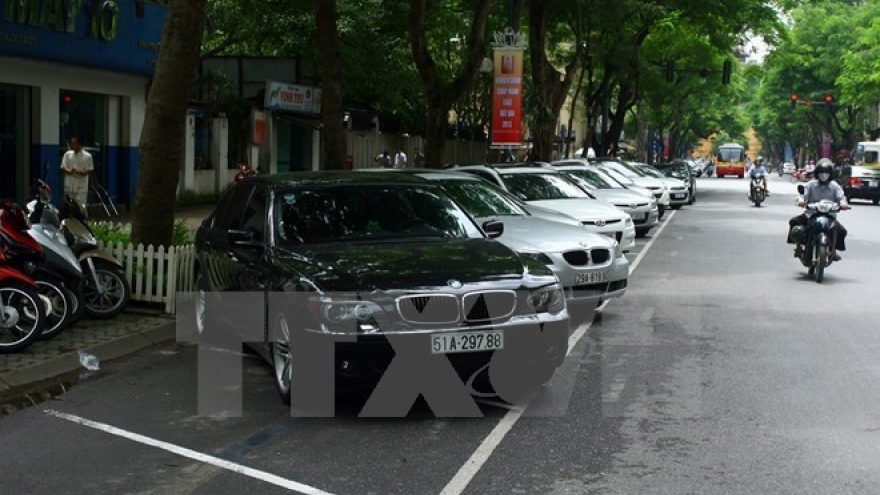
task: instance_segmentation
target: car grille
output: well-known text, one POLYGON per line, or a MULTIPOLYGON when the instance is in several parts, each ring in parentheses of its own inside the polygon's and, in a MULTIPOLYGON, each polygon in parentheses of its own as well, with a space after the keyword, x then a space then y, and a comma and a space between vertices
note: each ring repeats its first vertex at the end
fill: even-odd
POLYGON ((582 223, 583 225, 592 226, 600 226, 610 225, 618 223, 622 221, 621 219, 611 219, 607 220, 583 221, 582 223))
POLYGON ((397 299, 397 309, 403 320, 410 323, 439 324, 455 323, 459 321, 459 306, 457 296, 450 294, 434 294, 432 295, 415 295, 403 296, 397 299))
POLYGON ((687 189, 683 186, 675 186, 671 188, 673 189, 671 190, 678 191, 684 191, 687 189))
POLYGON ((593 264, 602 264, 607 262, 611 257, 611 252, 607 249, 602 248, 600 249, 595 249, 591 250, 591 257, 593 264))
POLYGON ((462 300, 465 317, 465 321, 470 322, 475 322, 491 320, 497 321, 507 318, 514 312, 516 304, 516 294, 512 291, 484 291, 466 294, 462 300))
POLYGON ((587 252, 582 250, 576 250, 572 251, 568 251, 563 253, 563 257, 566 261, 568 263, 573 266, 583 266, 589 264, 589 257, 587 252))

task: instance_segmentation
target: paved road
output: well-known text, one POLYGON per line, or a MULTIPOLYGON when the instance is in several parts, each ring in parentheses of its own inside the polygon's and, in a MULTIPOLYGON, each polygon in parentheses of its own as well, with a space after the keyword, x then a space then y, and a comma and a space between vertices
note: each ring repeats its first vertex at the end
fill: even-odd
POLYGON ((674 213, 660 233, 640 242, 628 294, 604 307, 601 319, 586 328, 560 374, 535 404, 561 406, 559 417, 535 417, 536 406, 523 412, 484 403, 481 419, 436 419, 422 406, 405 419, 357 419, 357 401, 340 400, 337 418, 313 419, 291 418, 276 396, 267 367, 252 357, 246 358, 244 392, 247 404, 243 418, 199 417, 195 403, 195 350, 189 346, 167 346, 108 364, 61 398, 0 419, 0 493, 181 494, 225 494, 329 493, 341 495, 630 494, 875 494, 880 483, 880 318, 874 308, 880 270, 880 208, 864 202, 843 215, 851 237, 844 261, 829 268, 824 284, 813 283, 782 241, 788 218, 795 214, 793 185, 773 176, 767 206, 758 209, 746 202, 746 180, 701 178, 699 202, 674 213))

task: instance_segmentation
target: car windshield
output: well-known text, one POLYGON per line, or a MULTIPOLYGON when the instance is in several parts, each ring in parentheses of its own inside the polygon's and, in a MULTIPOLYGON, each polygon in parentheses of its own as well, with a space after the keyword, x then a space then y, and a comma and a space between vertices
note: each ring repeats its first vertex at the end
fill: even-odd
POLYGON ((640 166, 640 170, 652 177, 659 178, 668 178, 662 172, 652 167, 646 166, 640 166))
POLYGON ((608 175, 617 181, 621 184, 625 186, 630 186, 635 185, 634 181, 628 176, 621 173, 614 168, 610 168, 603 166, 600 170, 608 175))
POLYGON ((662 164, 657 166, 660 170, 666 176, 684 180, 689 178, 687 170, 682 167, 687 167, 687 165, 679 165, 675 164, 663 165, 662 164))
POLYGON ((629 178, 645 177, 646 175, 634 167, 623 164, 616 162, 602 162, 602 166, 609 168, 629 178))
POLYGON ((566 170, 562 171, 562 174, 588 192, 598 189, 609 189, 615 187, 609 184, 609 180, 604 177, 600 174, 594 171, 585 169, 579 169, 577 170, 566 170))
POLYGON ((295 188, 279 191, 276 196, 275 220, 277 227, 278 243, 282 245, 295 245, 347 241, 418 238, 477 238, 483 236, 475 225, 450 198, 437 189, 429 187, 406 185, 364 184, 350 185, 346 184, 321 187, 295 188))
POLYGON ((540 173, 510 173, 501 175, 508 190, 512 193, 527 201, 562 199, 589 199, 590 197, 586 192, 560 174, 540 173))
POLYGON ((443 179, 442 183, 444 190, 468 212, 475 217, 504 216, 524 216, 529 215, 517 201, 506 193, 483 180, 443 179))

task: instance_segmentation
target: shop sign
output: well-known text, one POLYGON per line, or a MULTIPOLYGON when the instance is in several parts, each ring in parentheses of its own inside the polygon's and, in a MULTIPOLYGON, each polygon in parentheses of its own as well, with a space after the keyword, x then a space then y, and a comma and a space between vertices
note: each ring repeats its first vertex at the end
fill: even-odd
POLYGON ((492 147, 522 146, 523 71, 524 39, 519 33, 508 30, 508 32, 495 34, 494 50, 493 93, 491 143, 492 147))
POLYGON ((158 45, 166 13, 166 6, 140 0, 0 0, 0 53, 63 62, 88 67, 138 73, 148 75, 152 74, 158 54, 158 45))
POLYGON ((297 85, 271 81, 268 81, 266 89, 264 107, 269 110, 297 112, 311 114, 320 114, 321 110, 320 104, 321 96, 321 90, 317 87, 297 85))
POLYGON ((254 146, 262 146, 266 140, 266 117, 265 112, 254 110, 252 113, 252 132, 251 141, 254 146))

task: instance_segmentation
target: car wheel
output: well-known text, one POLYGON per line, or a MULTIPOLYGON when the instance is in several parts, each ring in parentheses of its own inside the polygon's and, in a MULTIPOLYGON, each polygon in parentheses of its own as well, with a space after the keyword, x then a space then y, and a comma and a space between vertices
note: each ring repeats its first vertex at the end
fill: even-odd
POLYGON ((284 313, 280 313, 275 317, 273 331, 273 341, 271 344, 271 351, 272 365, 276 388, 282 400, 286 404, 290 404, 291 398, 292 362, 290 349, 291 335, 290 326, 287 318, 284 313))

